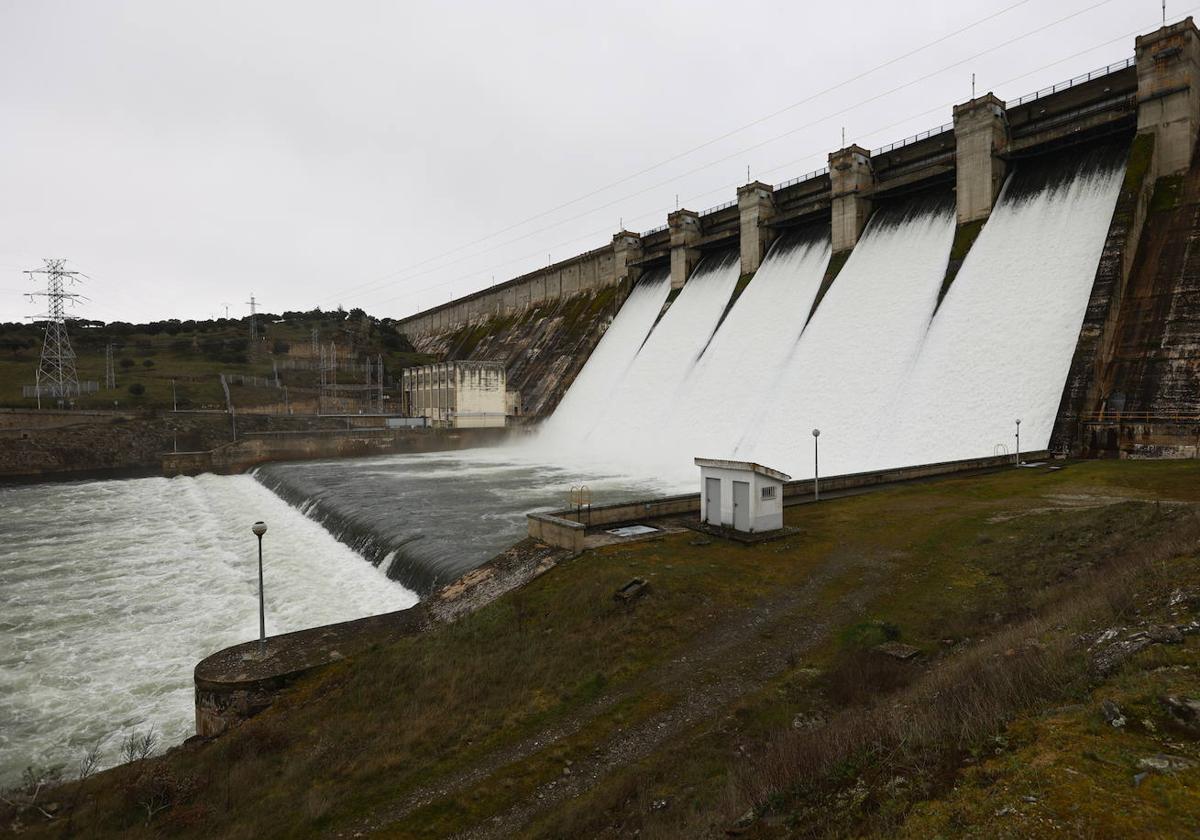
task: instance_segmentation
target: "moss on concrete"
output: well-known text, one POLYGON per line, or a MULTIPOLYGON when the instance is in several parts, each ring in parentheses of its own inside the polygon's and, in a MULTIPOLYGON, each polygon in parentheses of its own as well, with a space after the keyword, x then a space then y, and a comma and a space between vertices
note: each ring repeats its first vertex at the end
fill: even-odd
POLYGON ((849 258, 852 251, 846 250, 832 255, 821 283, 805 322, 806 326, 811 320, 824 297, 849 258))
POLYGON ((986 223, 986 219, 981 219, 958 225, 956 231, 943 281, 939 291, 935 311, 942 303, 973 244, 986 223))

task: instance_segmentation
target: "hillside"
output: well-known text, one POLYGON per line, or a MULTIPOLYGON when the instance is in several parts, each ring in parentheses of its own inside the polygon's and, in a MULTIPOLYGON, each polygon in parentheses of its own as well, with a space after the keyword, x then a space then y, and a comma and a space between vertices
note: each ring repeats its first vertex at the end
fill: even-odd
POLYGON ((746 548, 684 530, 657 540, 591 550, 478 612, 419 636, 376 647, 300 682, 279 704, 225 737, 187 745, 36 796, 43 809, 6 807, 0 823, 27 836, 60 836, 66 826, 90 836, 150 836, 641 837, 1050 836, 1188 836, 1200 828, 1200 678, 1194 670, 1200 620, 1200 469, 1195 462, 1106 461, 940 480, 791 508, 785 516, 795 535, 746 548), (643 597, 622 604, 612 594, 634 576, 650 582, 643 597))
MULTIPOLYGON (((402 367, 429 361, 429 357, 417 353, 389 319, 376 319, 358 310, 259 313, 259 342, 251 346, 249 319, 171 320, 137 324, 76 319, 67 324, 80 379, 98 382, 101 390, 75 399, 76 409, 171 409, 176 402, 180 410, 225 410, 226 400, 219 374, 226 374, 233 382, 232 400, 240 410, 285 413, 285 403, 315 404, 320 384, 319 355, 314 358, 312 343, 314 329, 321 345, 338 345, 340 385, 364 383, 363 360, 383 354, 386 381, 390 383, 402 367), (117 388, 106 388, 105 366, 108 345, 112 345, 117 388), (277 373, 279 385, 289 387, 288 399, 274 386, 277 373)), ((0 407, 32 408, 37 400, 21 396, 21 386, 33 385, 42 345, 41 324, 0 323, 0 407)))

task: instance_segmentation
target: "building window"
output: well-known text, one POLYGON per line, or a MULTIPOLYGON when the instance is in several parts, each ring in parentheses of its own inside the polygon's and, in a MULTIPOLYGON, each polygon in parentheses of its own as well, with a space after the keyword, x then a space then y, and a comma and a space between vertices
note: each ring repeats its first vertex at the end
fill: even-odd
POLYGON ((761 488, 761 498, 764 500, 772 499, 776 498, 776 486, 765 486, 761 488))

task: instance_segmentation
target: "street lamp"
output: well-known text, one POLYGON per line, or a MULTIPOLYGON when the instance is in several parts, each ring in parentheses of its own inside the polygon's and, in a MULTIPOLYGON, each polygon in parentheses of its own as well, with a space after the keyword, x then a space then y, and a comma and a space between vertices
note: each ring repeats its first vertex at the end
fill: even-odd
POLYGON ((1020 436, 1019 434, 1021 419, 1015 419, 1016 429, 1016 465, 1020 466, 1021 462, 1020 457, 1020 436))
POLYGON ((819 501, 819 461, 818 457, 819 453, 818 449, 820 430, 815 428, 811 431, 814 439, 814 501, 819 501))
POLYGON ((256 521, 252 527, 252 531, 258 539, 258 563, 259 585, 260 619, 260 629, 259 650, 260 656, 264 656, 266 652, 265 637, 265 609, 263 583, 262 538, 268 529, 264 521, 256 521))

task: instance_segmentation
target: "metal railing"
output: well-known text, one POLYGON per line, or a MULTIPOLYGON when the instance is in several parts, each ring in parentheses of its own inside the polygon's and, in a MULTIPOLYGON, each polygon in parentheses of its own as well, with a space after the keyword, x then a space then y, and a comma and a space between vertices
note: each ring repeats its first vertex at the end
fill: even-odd
POLYGON ((665 224, 642 232, 640 235, 642 238, 659 233, 667 230, 669 226, 665 224))
POLYGON ((1179 412, 1136 412, 1102 411, 1080 414, 1080 421, 1087 423, 1113 423, 1111 424, 1160 422, 1173 423, 1200 423, 1200 414, 1179 412))
POLYGON ((1039 99, 1045 96, 1066 90, 1072 87, 1119 71, 1135 65, 1136 57, 1131 57, 1126 60, 1108 65, 1021 97, 1006 103, 1006 107, 1010 109, 1039 99))
POLYGON ((735 199, 712 207, 702 211, 697 215, 702 216, 706 216, 728 208, 736 206, 739 200, 735 199))
POLYGON ((37 397, 64 398, 97 393, 100 389, 98 381, 78 381, 77 386, 73 385, 46 384, 36 385, 22 385, 22 397, 27 398, 37 397))
POLYGON ((829 167, 825 166, 795 178, 784 181, 776 185, 774 189, 777 191, 784 188, 823 176, 829 173, 829 167))
POLYGON ((892 143, 871 151, 872 156, 883 154, 915 143, 954 129, 953 121, 905 138, 899 141, 892 143))

